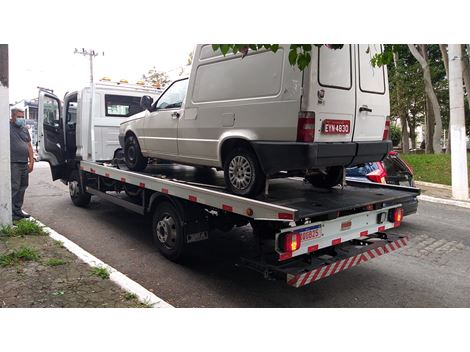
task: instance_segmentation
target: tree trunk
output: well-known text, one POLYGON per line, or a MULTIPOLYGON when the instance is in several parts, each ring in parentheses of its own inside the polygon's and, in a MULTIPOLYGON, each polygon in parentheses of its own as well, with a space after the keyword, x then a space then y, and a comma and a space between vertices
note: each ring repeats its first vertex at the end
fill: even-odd
POLYGON ((430 102, 428 96, 426 96, 426 112, 425 125, 426 123, 425 130, 425 153, 428 154, 433 154, 434 152, 432 140, 432 138, 434 131, 434 120, 432 110, 430 107, 430 102))
POLYGON ((432 143, 434 152, 439 153, 442 151, 440 143, 442 132, 442 121, 440 112, 440 108, 438 100, 433 88, 430 69, 427 59, 425 59, 426 46, 423 44, 419 45, 421 52, 417 50, 414 44, 407 44, 412 54, 417 60, 420 64, 422 68, 426 94, 429 99, 431 109, 432 107, 434 122, 435 122, 434 131, 432 138, 432 143))
MULTIPOLYGON (((448 45, 446 44, 439 44, 439 49, 440 47, 441 54, 445 69, 447 79, 449 79, 449 60, 447 51, 448 45)), ((450 137, 451 139, 450 133, 447 133, 448 136, 446 150, 446 154, 450 154, 451 152, 451 148, 450 137)), ((449 125, 449 130, 447 131, 450 131, 450 122, 449 125)))
MULTIPOLYGON (((401 125, 402 137, 402 150, 404 154, 409 153, 409 138, 407 122, 406 115, 407 117, 408 112, 406 108, 402 108, 404 109, 400 109, 399 116, 401 125)), ((398 53, 394 52, 393 56, 395 68, 395 75, 398 75, 398 53)), ((400 102, 401 98, 401 89, 400 85, 397 85, 397 100, 398 106, 401 106, 400 102)), ((398 78, 396 82, 399 82, 398 78)))

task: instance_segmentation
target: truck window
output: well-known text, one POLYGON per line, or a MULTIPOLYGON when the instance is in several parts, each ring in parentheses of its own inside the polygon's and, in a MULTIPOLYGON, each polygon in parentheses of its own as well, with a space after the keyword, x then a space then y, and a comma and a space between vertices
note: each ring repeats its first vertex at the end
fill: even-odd
POLYGON ((115 117, 128 117, 133 115, 142 111, 142 109, 140 106, 140 97, 136 96, 131 96, 115 95, 105 94, 105 105, 106 109, 105 114, 106 116, 115 117))
POLYGON ((45 125, 48 125, 54 127, 58 127, 59 125, 60 114, 59 113, 59 105, 58 101, 51 97, 45 96, 44 99, 44 116, 43 120, 45 125))
POLYGON ((373 67, 370 62, 371 58, 377 53, 382 53, 382 48, 380 44, 362 44, 358 45, 359 51, 358 58, 359 56, 359 83, 361 91, 370 93, 379 94, 385 94, 385 74, 384 67, 373 67))
POLYGON ((331 49, 324 47, 318 48, 318 76, 319 84, 324 87, 336 88, 349 90, 352 86, 352 80, 351 45, 344 45, 342 49, 331 49))
POLYGON ((181 108, 186 95, 188 83, 188 78, 183 80, 174 82, 163 94, 159 99, 156 106, 156 109, 174 109, 181 108))

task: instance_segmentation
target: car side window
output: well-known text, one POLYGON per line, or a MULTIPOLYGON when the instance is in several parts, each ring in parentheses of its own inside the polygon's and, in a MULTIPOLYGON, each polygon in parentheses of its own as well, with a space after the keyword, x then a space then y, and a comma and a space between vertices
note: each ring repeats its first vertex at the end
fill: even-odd
POLYGON ((188 83, 188 79, 174 82, 162 95, 157 102, 156 107, 157 110, 162 109, 174 109, 181 108, 187 92, 188 83))

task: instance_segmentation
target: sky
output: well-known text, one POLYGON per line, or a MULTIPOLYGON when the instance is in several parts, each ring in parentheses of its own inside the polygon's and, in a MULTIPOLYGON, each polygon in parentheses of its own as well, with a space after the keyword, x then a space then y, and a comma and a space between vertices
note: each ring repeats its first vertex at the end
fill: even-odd
POLYGON ((38 96, 38 86, 55 90, 54 94, 62 99, 66 92, 80 89, 89 84, 90 76, 90 70, 88 57, 74 53, 75 48, 88 50, 92 49, 100 54, 94 58, 94 80, 97 81, 105 76, 110 77, 113 82, 125 79, 134 84, 145 73, 154 66, 160 71, 171 71, 168 76, 173 77, 180 71, 175 69, 186 64, 188 55, 194 48, 195 44, 185 43, 171 44, 167 43, 161 46, 124 45, 123 43, 110 43, 103 45, 88 45, 77 40, 76 44, 72 41, 47 47, 35 41, 28 41, 27 44, 13 43, 9 45, 10 67, 10 104, 23 99, 29 100, 38 96))

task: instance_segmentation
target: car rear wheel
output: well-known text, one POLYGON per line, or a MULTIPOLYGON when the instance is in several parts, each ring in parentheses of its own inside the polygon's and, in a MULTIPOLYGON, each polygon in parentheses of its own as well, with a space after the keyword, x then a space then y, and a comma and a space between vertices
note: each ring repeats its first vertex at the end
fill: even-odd
POLYGON ((253 152, 247 148, 239 147, 229 151, 229 152, 225 159, 224 168, 224 176, 226 185, 230 191, 232 193, 243 196, 255 196, 262 192, 266 181, 266 177, 260 166, 257 158, 253 152))
POLYGON ((344 175, 344 167, 340 166, 335 166, 331 167, 327 167, 325 171, 323 171, 310 175, 305 176, 306 180, 315 187, 322 188, 330 188, 343 183, 344 175))
POLYGON ((126 136, 125 142, 124 155, 126 164, 129 169, 133 171, 140 171, 145 169, 148 163, 148 159, 143 156, 141 152, 140 146, 136 136, 132 135, 126 136))

